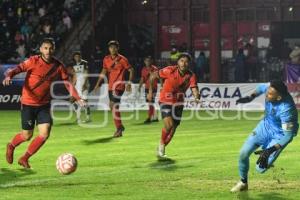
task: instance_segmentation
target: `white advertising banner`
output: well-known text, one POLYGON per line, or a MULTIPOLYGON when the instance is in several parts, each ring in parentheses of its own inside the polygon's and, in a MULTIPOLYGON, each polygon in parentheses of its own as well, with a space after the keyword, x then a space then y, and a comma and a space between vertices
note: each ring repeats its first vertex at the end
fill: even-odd
MULTIPOLYGON (((186 93, 185 105, 185 109, 190 110, 248 110, 259 111, 264 110, 264 105, 265 97, 266 96, 262 95, 250 103, 246 104, 242 104, 236 105, 236 100, 241 97, 251 95, 256 88, 259 83, 234 84, 205 84, 199 83, 198 86, 201 93, 201 102, 197 104, 195 102, 190 89, 186 93)), ((132 84, 132 93, 125 92, 121 99, 120 110, 145 110, 149 108, 145 100, 146 99, 145 94, 143 88, 140 94, 138 91, 138 84, 132 84)), ((102 86, 96 94, 91 94, 89 97, 89 103, 92 109, 103 110, 109 110, 109 104, 108 89, 106 84, 103 84, 102 86)), ((55 108, 60 108, 65 109, 69 102, 64 102, 55 100, 55 108)), ((159 91, 156 96, 156 101, 155 105, 158 110, 159 107, 158 103, 159 97, 159 91)))

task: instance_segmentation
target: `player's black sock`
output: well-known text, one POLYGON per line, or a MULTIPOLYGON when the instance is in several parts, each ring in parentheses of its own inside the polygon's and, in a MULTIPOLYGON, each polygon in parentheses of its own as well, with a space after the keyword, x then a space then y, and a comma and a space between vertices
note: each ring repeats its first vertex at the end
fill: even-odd
POLYGON ((75 103, 77 102, 73 103, 74 110, 77 111, 78 107, 77 103, 75 103))
POLYGON ((241 180, 243 183, 247 183, 248 182, 247 178, 241 178, 241 180))
POLYGON ((86 111, 86 115, 90 115, 90 108, 91 107, 87 106, 86 111))

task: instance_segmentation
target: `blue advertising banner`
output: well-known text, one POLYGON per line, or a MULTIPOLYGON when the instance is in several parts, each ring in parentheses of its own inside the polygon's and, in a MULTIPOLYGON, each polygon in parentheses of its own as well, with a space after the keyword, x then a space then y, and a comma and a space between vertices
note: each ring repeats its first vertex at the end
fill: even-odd
POLYGON ((16 66, 17 65, 7 64, 0 64, 0 82, 1 80, 0 89, 0 109, 2 110, 6 110, 19 109, 20 107, 20 100, 22 87, 24 82, 25 74, 25 73, 20 74, 14 77, 12 81, 12 85, 4 87, 2 84, 2 82, 5 77, 5 72, 10 69, 16 66))

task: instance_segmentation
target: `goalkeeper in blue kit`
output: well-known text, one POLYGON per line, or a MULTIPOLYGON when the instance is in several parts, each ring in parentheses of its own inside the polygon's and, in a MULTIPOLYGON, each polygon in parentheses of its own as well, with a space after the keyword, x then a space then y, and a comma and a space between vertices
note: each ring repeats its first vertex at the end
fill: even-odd
POLYGON ((248 190, 248 182, 249 160, 250 155, 259 147, 262 147, 261 151, 255 152, 260 155, 256 163, 256 169, 259 173, 263 173, 268 170, 268 169, 278 157, 282 151, 293 139, 296 135, 299 127, 298 120, 298 113, 294 102, 291 96, 288 92, 286 85, 281 81, 273 81, 269 84, 260 84, 252 95, 238 99, 236 103, 248 103, 260 95, 264 94, 266 95, 265 106, 265 117, 261 120, 245 142, 240 152, 239 159, 239 174, 241 179, 231 190, 231 192, 236 192, 248 190))

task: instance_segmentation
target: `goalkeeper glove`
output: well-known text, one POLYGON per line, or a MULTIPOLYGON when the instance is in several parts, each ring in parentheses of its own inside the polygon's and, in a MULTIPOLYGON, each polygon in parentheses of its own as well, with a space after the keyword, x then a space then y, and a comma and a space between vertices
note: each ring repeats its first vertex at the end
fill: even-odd
POLYGON ((243 103, 248 103, 252 101, 255 97, 255 95, 250 95, 252 96, 248 96, 241 98, 240 97, 237 101, 236 99, 236 104, 243 103))
POLYGON ((259 158, 258 159, 256 163, 257 164, 258 164, 260 168, 267 168, 268 166, 268 159, 271 154, 277 150, 278 149, 274 146, 271 147, 262 151, 259 158))

